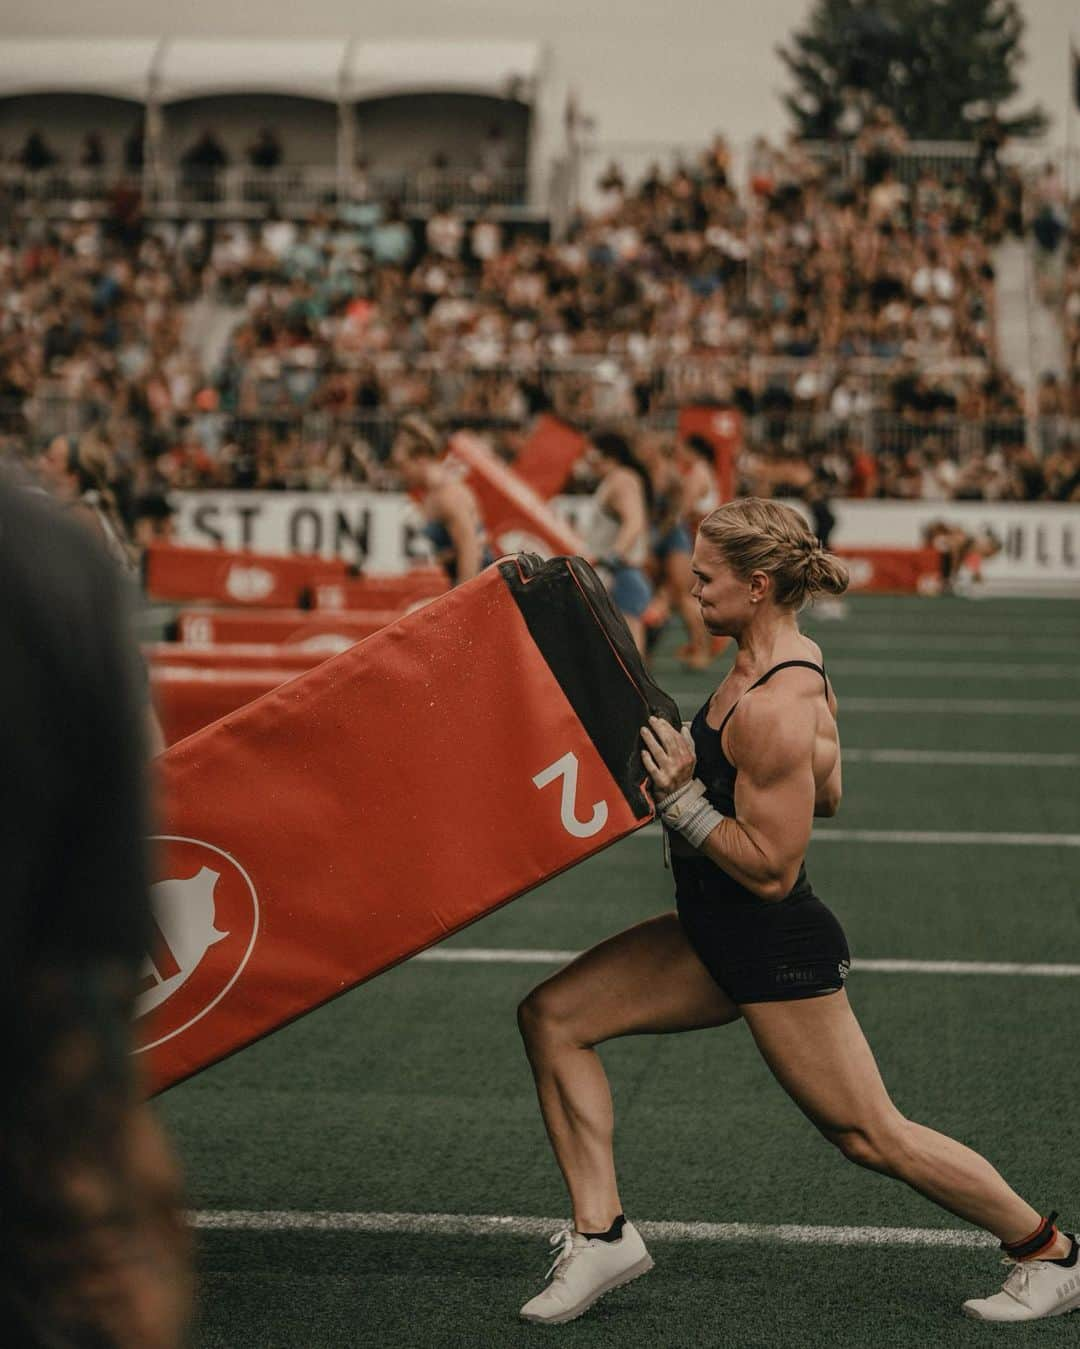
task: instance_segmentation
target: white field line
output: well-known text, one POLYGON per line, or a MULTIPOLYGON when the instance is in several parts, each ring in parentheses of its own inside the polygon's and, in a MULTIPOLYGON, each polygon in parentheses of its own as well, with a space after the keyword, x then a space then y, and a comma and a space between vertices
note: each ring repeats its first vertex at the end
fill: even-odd
POLYGON ((855 749, 844 747, 843 763, 879 763, 909 765, 950 765, 957 766, 1065 768, 1080 767, 1080 753, 1049 753, 993 751, 961 751, 873 748, 855 749))
MULTIPOLYGON (((340 1232, 397 1235, 478 1236, 515 1236, 544 1237, 569 1225, 566 1219, 518 1216, 423 1213, 384 1213, 300 1211, 231 1211, 203 1210, 189 1214, 190 1225, 204 1231, 298 1232, 340 1232)), ((749 1241, 806 1245, 953 1247, 989 1247, 997 1244, 994 1238, 980 1231, 945 1228, 863 1227, 836 1227, 781 1224, 638 1221, 634 1224, 646 1239, 677 1242, 724 1242, 749 1241)))
MULTIPOLYGON (((845 829, 823 827, 814 831, 811 842, 848 842, 956 845, 1080 848, 1080 834, 954 831, 845 829)), ((660 825, 654 822, 626 836, 620 842, 645 839, 654 841, 661 831, 660 825)))
POLYGON ((1080 678, 1080 666, 1066 663, 1002 663, 996 662, 899 660, 891 661, 854 659, 844 656, 828 661, 827 669, 829 673, 886 677, 979 679, 1013 681, 1040 680, 1070 680, 1080 678))
POLYGON ((866 650, 885 650, 923 654, 933 651, 954 651, 968 655, 990 652, 1008 653, 1014 656, 1033 654, 1067 655, 1080 652, 1080 636, 1074 638, 1046 639, 1032 638, 1020 639, 1001 636, 948 636, 932 634, 865 633, 857 629, 849 631, 833 627, 823 627, 820 634, 830 649, 843 646, 852 648, 848 654, 857 655, 866 650))
MULTIPOLYGON (((1049 699, 1027 700, 988 698, 857 697, 845 695, 841 690, 839 698, 840 715, 855 713, 903 712, 920 713, 945 712, 954 715, 987 715, 1016 716, 1027 715, 1055 717, 1080 715, 1080 699, 1049 699)), ((676 699, 691 700, 700 703, 703 697, 703 685, 690 685, 674 680, 663 680, 663 687, 668 694, 676 699)))
MULTIPOLYGON (((1010 962, 950 961, 927 961, 903 959, 854 959, 851 967, 853 972, 947 975, 1017 976, 1032 977, 1067 978, 1080 977, 1080 964, 1033 964, 1010 962)), ((562 965, 575 958, 580 952, 565 950, 453 947, 438 946, 415 955, 413 960, 437 963, 551 965, 562 965)))

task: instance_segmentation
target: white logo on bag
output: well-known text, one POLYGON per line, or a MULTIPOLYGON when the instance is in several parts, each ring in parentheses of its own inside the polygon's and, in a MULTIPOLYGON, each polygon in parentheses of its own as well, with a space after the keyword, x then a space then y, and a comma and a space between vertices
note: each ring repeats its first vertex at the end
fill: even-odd
POLYGON ((148 953, 141 970, 133 1019, 137 1054, 150 1050, 181 1034, 213 1010, 240 978, 252 955, 259 930, 259 902, 251 877, 235 857, 215 845, 190 837, 163 835, 154 837, 159 879, 151 888, 152 918, 148 953))
POLYGON ((601 800, 593 804, 591 817, 587 820, 580 819, 576 813, 576 804, 579 764, 576 754, 569 752, 534 776, 532 780, 537 789, 541 789, 562 778, 560 816, 563 827, 572 836, 578 838, 589 838, 600 832, 608 821, 608 807, 606 801, 601 800))
POLYGON ((225 589, 229 596, 239 601, 254 601, 265 598, 271 594, 275 587, 275 579, 273 574, 260 566, 233 564, 227 573, 225 589))
MULTIPOLYGON (((190 976, 198 966, 209 948, 230 934, 216 929, 214 891, 221 874, 204 866, 194 877, 184 880, 166 880, 153 885, 150 890, 151 907, 167 960, 167 968, 159 969, 154 957, 148 956, 141 971, 143 991, 136 1000, 135 1016, 142 1016, 168 999, 190 976)), ((163 961, 159 953, 156 961, 163 961)))

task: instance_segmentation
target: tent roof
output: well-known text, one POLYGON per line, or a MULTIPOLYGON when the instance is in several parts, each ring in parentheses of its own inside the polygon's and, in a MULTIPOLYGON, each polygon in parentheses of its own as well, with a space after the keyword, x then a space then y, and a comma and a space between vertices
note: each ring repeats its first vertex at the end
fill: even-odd
POLYGON ((250 39, 246 38, 196 39, 181 38, 166 43, 157 71, 157 91, 162 102, 230 94, 266 93, 337 102, 348 43, 346 39, 250 39))
POLYGON ((0 44, 0 98, 39 93, 90 93, 145 102, 152 80, 160 102, 246 93, 267 93, 337 102, 343 91, 354 100, 424 92, 460 92, 531 101, 540 72, 543 48, 534 42, 443 40, 362 42, 354 39, 142 38, 120 39, 72 38, 9 38, 0 44))
POLYGON ((7 37, 0 44, 0 97, 62 93, 103 95, 141 102, 145 100, 150 69, 160 40, 155 38, 113 39, 71 38, 50 39, 7 37))
POLYGON ((420 92, 464 92, 504 98, 513 96, 529 101, 540 70, 542 46, 535 42, 433 40, 429 41, 387 41, 356 43, 350 50, 347 64, 349 97, 358 100, 420 92))

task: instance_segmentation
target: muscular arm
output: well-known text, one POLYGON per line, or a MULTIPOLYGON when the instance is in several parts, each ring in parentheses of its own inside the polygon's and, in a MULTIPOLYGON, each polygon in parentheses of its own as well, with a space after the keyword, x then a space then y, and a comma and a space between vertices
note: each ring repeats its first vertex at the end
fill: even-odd
MULTIPOLYGON (((782 900, 792 889, 810 838, 816 795, 813 768, 815 725, 804 696, 772 688, 765 696, 746 698, 731 726, 728 739, 729 755, 737 768, 734 818, 723 817, 699 846, 702 854, 763 900, 782 900)), ((651 758, 644 760, 658 793, 662 795, 692 779, 695 757, 683 737, 652 720, 645 739, 651 758)))
POLYGON ((735 819, 724 819, 705 841, 701 851, 742 885, 766 900, 782 899, 791 891, 810 838, 815 799, 812 761, 814 726, 800 700, 772 690, 766 699, 747 699, 731 726, 729 749, 738 771, 735 787, 735 819))

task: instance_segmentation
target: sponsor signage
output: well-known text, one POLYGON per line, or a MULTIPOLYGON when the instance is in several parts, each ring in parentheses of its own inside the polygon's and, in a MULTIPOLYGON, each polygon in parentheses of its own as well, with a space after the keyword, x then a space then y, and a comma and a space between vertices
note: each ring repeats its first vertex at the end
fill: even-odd
MULTIPOLYGON (((301 492, 186 491, 173 493, 175 541, 181 545, 282 555, 296 554, 338 558, 376 572, 401 572, 413 561, 430 555, 422 530, 423 520, 417 507, 403 494, 367 492, 301 492)), ((248 599, 259 578, 248 574, 235 582, 248 599)))
POLYGON ((961 528, 975 540, 988 541, 993 552, 981 560, 982 586, 987 592, 1046 593, 1080 590, 1080 505, 1052 503, 936 502, 887 502, 836 500, 830 504, 837 520, 830 543, 839 549, 923 549, 927 527, 939 522, 961 528))
MULTIPOLYGON (((363 564, 370 571, 398 574, 429 555, 418 508, 401 493, 277 493, 208 491, 175 493, 177 543, 206 547, 247 548, 264 553, 319 553, 363 564)), ((1051 503, 935 502, 862 501, 837 499, 830 504, 837 519, 831 542, 842 549, 922 549, 926 527, 937 520, 961 526, 974 536, 990 533, 1000 544, 1000 550, 981 564, 985 590, 1031 592, 1080 589, 1080 505, 1051 503)), ((593 503, 589 497, 568 496, 553 499, 551 509, 576 531, 586 536, 593 503)))

